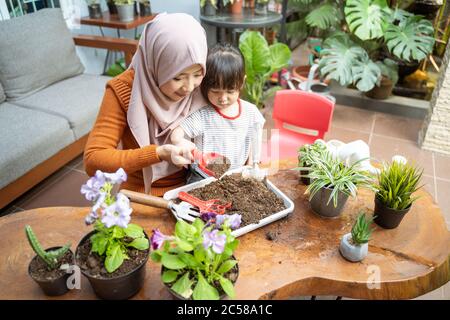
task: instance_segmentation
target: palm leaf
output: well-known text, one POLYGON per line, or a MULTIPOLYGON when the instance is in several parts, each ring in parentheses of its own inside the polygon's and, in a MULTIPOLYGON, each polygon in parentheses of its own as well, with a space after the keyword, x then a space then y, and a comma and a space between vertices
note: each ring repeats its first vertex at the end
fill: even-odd
POLYGON ((362 40, 366 40, 379 38, 383 36, 383 29, 388 19, 390 12, 390 10, 387 5, 386 0, 348 0, 344 9, 346 20, 352 32, 362 40))
POLYGON ((324 30, 331 28, 339 23, 339 12, 337 7, 329 3, 325 3, 311 11, 306 17, 306 22, 309 26, 318 28, 324 30))
POLYGON ((381 71, 378 65, 371 60, 370 60, 368 56, 366 55, 365 59, 352 67, 353 79, 357 89, 363 92, 366 92, 370 90, 378 83, 381 76, 381 71))

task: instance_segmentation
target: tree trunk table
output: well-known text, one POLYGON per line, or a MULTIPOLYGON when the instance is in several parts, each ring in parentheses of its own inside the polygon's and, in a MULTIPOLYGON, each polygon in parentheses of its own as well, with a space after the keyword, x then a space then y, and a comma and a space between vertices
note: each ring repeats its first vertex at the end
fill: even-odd
MULTIPOLYGON (((377 226, 369 243, 369 255, 360 263, 350 263, 339 254, 339 244, 341 236, 350 231, 352 224, 360 210, 373 212, 374 194, 362 189, 356 199, 349 199, 341 216, 334 219, 324 219, 314 214, 310 209, 304 185, 298 183, 298 172, 287 169, 297 165, 294 160, 280 162, 281 171, 268 178, 295 202, 295 211, 283 219, 239 237, 240 243, 235 253, 239 263, 240 274, 236 286, 237 299, 285 299, 302 295, 332 295, 365 299, 408 299, 418 297, 443 285, 450 280, 449 264, 450 258, 450 237, 442 213, 429 194, 424 191, 418 192, 422 197, 418 199, 397 229, 385 230, 377 226), (275 239, 269 240, 266 236, 269 231, 275 239)), ((29 210, 0 218, 0 233, 2 237, 0 244, 0 299, 91 299, 96 297, 87 279, 82 276, 81 290, 74 289, 62 296, 54 298, 45 296, 37 285, 29 276, 27 271, 28 265, 34 254, 27 241, 23 226, 30 224, 45 248, 71 242, 73 252, 82 237, 93 228, 84 225, 84 218, 90 208, 61 207, 29 210)), ((153 228, 159 228, 163 233, 171 234, 176 220, 169 211, 133 204, 132 222, 142 225, 149 234, 153 228)), ((160 266, 149 259, 145 285, 134 299, 173 299, 160 280, 160 266)))

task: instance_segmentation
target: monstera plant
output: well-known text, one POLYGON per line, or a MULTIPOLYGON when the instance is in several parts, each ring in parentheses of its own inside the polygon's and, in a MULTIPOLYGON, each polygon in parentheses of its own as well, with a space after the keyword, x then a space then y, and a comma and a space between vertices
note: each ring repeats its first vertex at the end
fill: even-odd
POLYGON ((401 9, 390 9, 385 0, 347 0, 344 9, 346 25, 344 29, 350 30, 349 34, 338 30, 324 41, 324 48, 321 52, 321 58, 319 65, 322 75, 335 80, 344 86, 354 84, 360 91, 367 92, 379 84, 383 76, 395 83, 398 78, 397 65, 393 60, 408 62, 413 61, 419 61, 425 58, 432 52, 434 43, 432 23, 420 16, 414 15, 401 9), (391 59, 386 59, 389 55, 391 59))
POLYGON ((239 43, 239 48, 245 60, 245 69, 246 77, 244 89, 244 98, 253 103, 260 109, 266 97, 272 94, 282 87, 275 87, 264 92, 264 85, 269 76, 287 66, 291 58, 291 52, 288 46, 282 43, 276 43, 269 46, 266 40, 259 31, 246 31, 240 36, 239 43))

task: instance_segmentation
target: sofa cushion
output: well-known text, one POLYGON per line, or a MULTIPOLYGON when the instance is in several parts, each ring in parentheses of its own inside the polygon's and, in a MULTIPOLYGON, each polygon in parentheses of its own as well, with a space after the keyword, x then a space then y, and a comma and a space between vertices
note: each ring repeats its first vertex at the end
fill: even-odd
POLYGON ((75 141, 73 133, 66 119, 42 112, 20 107, 10 103, 5 102, 0 105, 0 128, 3 128, 0 143, 0 189, 12 182, 45 160, 49 158, 68 145, 75 141))
POLYGON ((46 112, 66 118, 75 134, 77 140, 89 132, 92 128, 96 118, 105 90, 106 83, 111 77, 83 74, 56 83, 26 98, 13 102, 16 104, 25 107, 46 112))
POLYGON ((6 99, 6 97, 4 93, 3 87, 2 86, 0 82, 0 103, 4 102, 6 99))
POLYGON ((76 54, 75 47, 71 34, 64 20, 60 9, 43 9, 34 13, 8 20, 0 21, 0 81, 3 85, 6 95, 8 99, 17 99, 29 95, 40 90, 57 81, 83 73, 84 68, 76 54))

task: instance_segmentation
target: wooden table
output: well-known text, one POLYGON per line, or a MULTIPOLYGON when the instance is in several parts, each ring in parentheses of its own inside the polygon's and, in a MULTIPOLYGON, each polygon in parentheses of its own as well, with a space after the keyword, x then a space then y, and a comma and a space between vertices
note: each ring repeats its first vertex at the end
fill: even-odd
MULTIPOLYGON (((420 191, 421 198, 416 202, 397 229, 389 230, 378 228, 374 231, 367 258, 360 263, 347 262, 338 252, 340 237, 351 229, 351 225, 360 210, 373 211, 373 193, 361 190, 356 200, 349 199, 343 214, 335 219, 320 218, 311 211, 304 191, 306 186, 298 185, 298 173, 287 169, 295 166, 295 161, 282 161, 280 171, 270 178, 295 204, 295 211, 288 217, 240 237, 240 244, 235 254, 239 262, 240 273, 236 287, 237 299, 284 299, 301 295, 331 295, 367 299, 406 299, 418 297, 443 285, 450 280, 449 266, 450 256, 450 236, 441 212, 428 193, 420 191), (381 273, 378 289, 368 287, 367 283, 371 273, 378 268, 381 273), (271 241, 266 239, 266 232, 279 233, 276 239, 271 241)), ((21 212, 0 218, 0 232, 2 236, 0 244, 0 299, 48 299, 27 274, 28 263, 34 255, 26 240, 23 227, 30 223, 46 248, 71 241, 73 251, 80 240, 91 228, 84 225, 84 218, 90 208, 66 208, 43 208, 21 212)), ((169 211, 133 204, 132 222, 140 224, 149 232, 154 228, 160 228, 162 232, 168 234, 172 232, 175 220, 169 211)), ((160 265, 149 260, 145 285, 135 298, 140 299, 173 299, 160 280, 160 265)), ((83 277, 80 290, 73 290, 59 299, 91 299, 95 296, 87 280, 83 277)))

